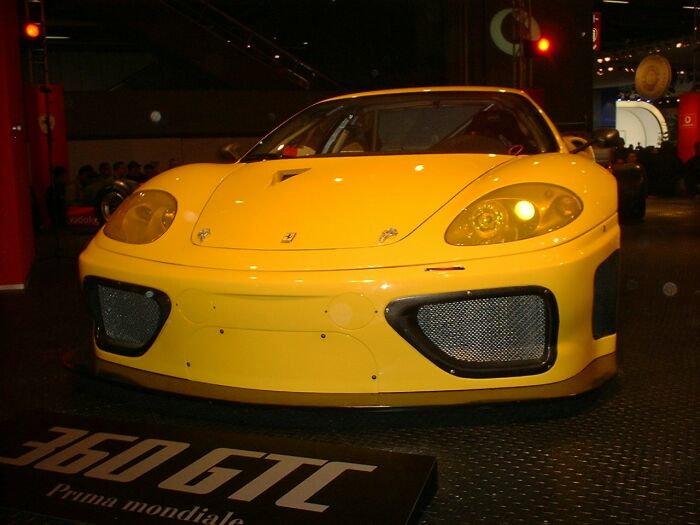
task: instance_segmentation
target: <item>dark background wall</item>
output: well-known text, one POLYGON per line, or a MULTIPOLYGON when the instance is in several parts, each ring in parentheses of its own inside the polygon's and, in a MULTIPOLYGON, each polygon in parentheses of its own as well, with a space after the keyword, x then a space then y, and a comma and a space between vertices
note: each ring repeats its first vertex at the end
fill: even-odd
MULTIPOLYGON (((513 7, 511 0, 354 0, 281 2, 272 0, 211 1, 141 0, 71 0, 67 2, 47 2, 49 29, 59 33, 80 26, 83 34, 66 41, 51 41, 49 57, 52 82, 64 85, 69 139, 259 135, 307 104, 331 94, 368 89, 449 84, 514 86, 512 57, 497 48, 489 28, 496 12, 513 7), (156 124, 148 118, 153 110, 159 110, 163 118, 156 124), (249 41, 264 56, 252 54, 246 46, 249 41), (194 17, 192 6, 200 6, 194 17)), ((540 89, 542 103, 555 121, 567 128, 585 129, 591 126, 591 16, 593 0, 532 0, 533 16, 556 46, 550 58, 538 60, 533 65, 533 85, 540 89)), ((513 18, 504 18, 501 30, 508 37, 513 18)))
POLYGON ((66 104, 68 116, 68 135, 71 140, 137 138, 176 137, 259 136, 296 111, 333 93, 317 91, 283 91, 271 89, 263 91, 239 90, 143 91, 87 92, 70 92, 66 94, 66 104), (152 111, 158 111, 161 120, 154 121, 151 117, 152 111))
MULTIPOLYGON (((593 0, 532 0, 532 16, 537 22, 542 34, 552 41, 552 51, 549 56, 532 59, 533 88, 541 90, 541 102, 548 113, 560 127, 569 130, 589 130, 592 122, 592 66, 593 58, 591 30, 592 24, 593 0)), ((491 24, 498 12, 512 7, 513 3, 509 0, 472 0, 468 2, 467 29, 469 50, 467 54, 468 80, 471 84, 513 85, 513 58, 497 47, 492 34, 491 24)), ((509 14, 500 26, 500 32, 506 37, 510 37, 514 20, 509 14)))

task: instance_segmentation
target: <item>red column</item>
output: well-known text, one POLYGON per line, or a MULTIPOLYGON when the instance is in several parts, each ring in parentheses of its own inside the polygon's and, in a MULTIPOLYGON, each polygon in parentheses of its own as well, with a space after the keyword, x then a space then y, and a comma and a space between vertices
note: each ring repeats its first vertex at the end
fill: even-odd
POLYGON ((65 121, 63 87, 55 84, 25 86, 25 93, 27 124, 27 135, 29 143, 31 184, 37 198, 43 226, 50 223, 45 198, 46 192, 51 184, 50 167, 62 166, 69 170, 68 161, 66 127, 65 121), (49 135, 48 125, 52 126, 49 135))
POLYGON ((0 32, 3 42, 0 48, 0 189, 0 271, 0 290, 18 288, 23 289, 34 254, 34 247, 27 163, 27 148, 23 107, 19 44, 19 21, 14 0, 0 0, 0 32))
POLYGON ((694 144, 700 141, 700 124, 698 120, 700 117, 700 92, 689 92, 680 94, 680 99, 678 113, 678 154, 682 161, 685 162, 694 155, 694 144))

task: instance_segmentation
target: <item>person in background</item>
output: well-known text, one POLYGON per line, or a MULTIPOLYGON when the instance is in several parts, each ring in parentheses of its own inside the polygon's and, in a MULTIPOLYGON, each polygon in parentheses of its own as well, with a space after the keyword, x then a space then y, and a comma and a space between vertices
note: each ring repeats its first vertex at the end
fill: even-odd
POLYGON ((650 181, 652 185, 652 193, 659 196, 675 196, 680 185, 679 183, 683 177, 684 166, 677 154, 676 147, 667 141, 664 141, 651 157, 651 161, 648 170, 650 173, 650 181))
POLYGON ((62 166, 57 166, 53 168, 52 177, 52 184, 47 190, 45 195, 47 207, 51 221, 51 224, 55 227, 59 227, 65 225, 67 221, 66 188, 68 181, 68 173, 66 168, 62 166))
POLYGON ((148 180, 149 180, 157 174, 155 166, 151 163, 149 163, 144 166, 143 174, 147 181, 148 180))
POLYGON ((144 182, 147 180, 145 176, 141 170, 141 165, 133 160, 128 163, 126 178, 134 181, 140 183, 144 182))
POLYGON ((625 160, 625 164, 631 166, 635 166, 639 171, 643 179, 644 193, 645 197, 648 196, 649 188, 648 178, 646 170, 644 165, 640 163, 638 153, 640 152, 637 150, 630 150, 627 154, 625 160))
POLYGON ((84 206, 91 206, 95 205, 98 195, 103 188, 114 180, 112 169, 112 167, 109 162, 103 161, 98 165, 98 172, 92 179, 90 183, 83 187, 80 193, 79 203, 84 206))
POLYGON ((127 168, 126 164, 122 161, 116 161, 113 165, 113 177, 115 180, 125 178, 127 174, 127 168))
POLYGON ((695 155, 686 162, 684 176, 685 190, 688 197, 693 198, 698 197, 700 190, 698 186, 700 182, 700 142, 696 142, 694 146, 695 155))
POLYGON ((98 173, 101 179, 105 182, 109 181, 113 179, 113 169, 111 163, 104 161, 99 164, 98 169, 98 173))
POLYGON ((79 192, 83 190, 82 189, 93 181, 97 177, 97 173, 94 169, 92 165, 87 164, 80 167, 78 171, 77 180, 79 192))
POLYGON ((100 177, 91 164, 81 165, 78 171, 77 175, 73 181, 67 181, 65 193, 67 205, 83 204, 84 199, 83 196, 87 188, 95 184, 95 183, 100 177))

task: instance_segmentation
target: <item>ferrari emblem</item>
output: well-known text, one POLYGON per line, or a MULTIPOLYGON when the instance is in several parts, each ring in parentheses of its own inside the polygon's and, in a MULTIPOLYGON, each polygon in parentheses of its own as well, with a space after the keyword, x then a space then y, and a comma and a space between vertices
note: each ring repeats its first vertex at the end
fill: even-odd
POLYGON ((200 243, 204 242, 205 239, 209 236, 211 232, 209 228, 204 228, 198 232, 197 235, 200 243))
POLYGON ((39 115, 39 125, 40 129, 43 134, 48 134, 49 126, 53 132, 55 125, 55 117, 52 115, 50 116, 46 114, 39 115))
POLYGON ((281 241, 283 243, 291 243, 294 239, 296 235, 296 232, 289 232, 284 235, 281 241))
POLYGON ((381 245, 383 243, 388 239, 399 234, 397 229, 392 227, 383 231, 380 236, 378 241, 381 245))

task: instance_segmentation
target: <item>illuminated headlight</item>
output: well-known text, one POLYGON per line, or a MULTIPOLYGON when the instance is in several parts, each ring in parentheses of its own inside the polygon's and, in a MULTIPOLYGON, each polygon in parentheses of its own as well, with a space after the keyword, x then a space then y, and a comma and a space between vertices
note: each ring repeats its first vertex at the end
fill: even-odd
POLYGON ((168 229, 174 220, 177 209, 177 201, 171 194, 160 190, 144 190, 134 192, 119 206, 109 219, 104 228, 104 233, 111 238, 123 242, 133 244, 145 244, 153 242, 163 235, 168 229))
POLYGON ((583 208, 582 202, 574 193, 560 186, 542 183, 524 183, 497 189, 466 207, 452 222, 445 233, 445 239, 449 244, 463 246, 502 243, 525 239, 545 234, 566 226, 579 216, 583 208))

